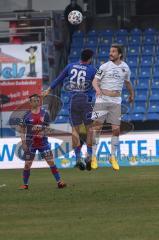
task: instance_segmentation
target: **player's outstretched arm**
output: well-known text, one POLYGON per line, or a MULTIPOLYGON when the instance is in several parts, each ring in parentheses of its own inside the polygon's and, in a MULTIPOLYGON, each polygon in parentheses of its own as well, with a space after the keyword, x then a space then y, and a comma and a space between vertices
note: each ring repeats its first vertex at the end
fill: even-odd
POLYGON ((49 95, 51 91, 51 90, 50 86, 49 88, 42 92, 42 96, 43 98, 49 95))

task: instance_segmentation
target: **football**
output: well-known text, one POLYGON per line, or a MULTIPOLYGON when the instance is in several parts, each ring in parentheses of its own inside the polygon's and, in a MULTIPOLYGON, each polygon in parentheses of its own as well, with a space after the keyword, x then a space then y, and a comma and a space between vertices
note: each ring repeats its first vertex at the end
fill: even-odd
POLYGON ((73 25, 77 25, 81 23, 83 19, 83 17, 82 13, 76 10, 74 10, 70 12, 68 16, 68 21, 73 25))

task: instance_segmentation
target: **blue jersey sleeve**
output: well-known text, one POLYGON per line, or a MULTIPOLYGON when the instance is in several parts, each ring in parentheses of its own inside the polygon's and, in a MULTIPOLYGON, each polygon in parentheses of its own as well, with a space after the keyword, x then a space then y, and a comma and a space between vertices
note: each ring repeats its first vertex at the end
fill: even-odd
POLYGON ((68 72, 69 66, 68 64, 56 79, 52 80, 50 87, 53 89, 60 83, 63 83, 64 79, 68 76, 68 72))

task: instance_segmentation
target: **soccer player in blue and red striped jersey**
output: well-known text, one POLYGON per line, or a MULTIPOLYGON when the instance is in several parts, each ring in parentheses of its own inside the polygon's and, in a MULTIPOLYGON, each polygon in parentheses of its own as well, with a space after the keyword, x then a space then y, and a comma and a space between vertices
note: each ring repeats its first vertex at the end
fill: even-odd
POLYGON ((30 97, 30 104, 31 108, 24 116, 20 125, 20 135, 22 143, 22 147, 24 151, 23 159, 25 160, 25 164, 23 172, 23 180, 24 184, 19 188, 22 189, 28 189, 28 184, 30 173, 30 169, 35 156, 37 150, 40 153, 42 158, 46 160, 57 183, 58 188, 62 188, 66 187, 66 184, 62 181, 58 170, 54 162, 50 144, 48 141, 48 137, 46 136, 45 131, 48 128, 49 124, 49 116, 46 110, 42 109, 41 106, 41 100, 39 95, 35 94, 31 96, 30 97))
MULTIPOLYGON (((44 97, 48 95, 52 89, 53 89, 60 83, 65 83, 64 85, 65 91, 67 91, 69 95, 70 99, 70 116, 72 128, 72 143, 73 147, 76 157, 77 166, 82 170, 84 170, 84 165, 81 159, 81 146, 79 134, 80 130, 80 126, 82 123, 85 125, 86 131, 91 127, 92 121, 89 116, 92 111, 92 104, 91 102, 94 91, 92 86, 92 82, 94 78, 96 71, 95 67, 91 63, 94 53, 91 49, 82 49, 81 54, 80 61, 68 64, 57 78, 52 81, 50 86, 43 94, 44 97), (67 79, 67 82, 64 81, 67 79)), ((86 158, 86 166, 87 170, 91 170, 91 161, 88 162, 86 158)), ((87 144, 87 152, 90 156, 92 152, 92 147, 87 144)))

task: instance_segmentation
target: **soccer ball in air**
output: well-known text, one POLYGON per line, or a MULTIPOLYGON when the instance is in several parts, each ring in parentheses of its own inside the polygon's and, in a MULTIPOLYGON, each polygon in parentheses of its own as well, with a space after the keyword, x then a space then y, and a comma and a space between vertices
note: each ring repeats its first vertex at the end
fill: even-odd
POLYGON ((68 20, 71 24, 76 25, 80 24, 82 22, 83 18, 83 17, 82 13, 76 10, 74 10, 70 12, 68 16, 68 20))

